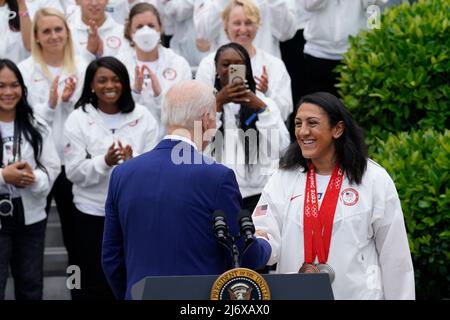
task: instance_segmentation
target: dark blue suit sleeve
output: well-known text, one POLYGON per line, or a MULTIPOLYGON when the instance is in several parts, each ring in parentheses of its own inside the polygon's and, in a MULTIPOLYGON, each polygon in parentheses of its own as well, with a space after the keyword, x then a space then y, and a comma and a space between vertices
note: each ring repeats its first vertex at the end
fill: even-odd
POLYGON ((270 258, 272 249, 268 241, 260 238, 255 238, 254 241, 245 252, 242 257, 242 267, 246 267, 252 269, 257 269, 255 270, 263 269, 266 265, 270 258))
POLYGON ((230 168, 224 176, 223 182, 218 189, 216 196, 216 205, 215 210, 223 210, 226 216, 226 220, 231 234, 235 236, 238 232, 237 220, 237 216, 240 210, 242 203, 242 199, 237 181, 234 173, 230 168))
POLYGON ((107 280, 111 288, 117 299, 124 299, 126 292, 126 271, 124 258, 123 235, 115 198, 116 186, 115 179, 117 172, 116 168, 112 173, 110 180, 107 199, 105 205, 105 220, 103 240, 102 251, 102 266, 107 280))

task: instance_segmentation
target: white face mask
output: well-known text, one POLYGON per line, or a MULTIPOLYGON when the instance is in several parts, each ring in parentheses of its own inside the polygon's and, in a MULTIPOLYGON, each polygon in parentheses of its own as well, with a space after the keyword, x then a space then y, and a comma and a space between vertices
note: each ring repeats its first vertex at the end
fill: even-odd
POLYGON ((154 29, 147 26, 144 26, 135 32, 133 36, 133 40, 137 47, 143 51, 145 52, 149 52, 153 50, 158 44, 160 39, 160 33, 155 30, 154 29))

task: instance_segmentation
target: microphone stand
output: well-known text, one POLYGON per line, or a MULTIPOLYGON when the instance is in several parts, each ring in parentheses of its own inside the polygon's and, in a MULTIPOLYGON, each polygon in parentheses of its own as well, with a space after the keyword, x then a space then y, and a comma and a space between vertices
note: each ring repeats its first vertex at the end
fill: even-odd
POLYGON ((232 238, 232 261, 233 268, 239 268, 240 266, 240 262, 239 251, 237 246, 235 242, 235 238, 234 237, 230 237, 232 238))

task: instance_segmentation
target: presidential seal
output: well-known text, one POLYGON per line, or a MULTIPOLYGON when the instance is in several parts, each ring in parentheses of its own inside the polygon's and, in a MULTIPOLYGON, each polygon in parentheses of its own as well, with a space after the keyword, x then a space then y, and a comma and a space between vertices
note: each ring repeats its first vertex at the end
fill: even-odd
POLYGON ((211 300, 270 300, 270 291, 266 281, 260 274, 250 269, 244 268, 236 268, 228 271, 219 276, 219 278, 215 281, 211 290, 211 300))

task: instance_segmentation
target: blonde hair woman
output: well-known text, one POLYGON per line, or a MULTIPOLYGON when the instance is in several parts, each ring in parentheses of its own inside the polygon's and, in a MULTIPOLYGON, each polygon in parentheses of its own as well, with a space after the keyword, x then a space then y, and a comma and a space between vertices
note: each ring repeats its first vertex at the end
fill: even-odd
POLYGON ((71 230, 73 211, 71 184, 65 175, 63 160, 63 142, 62 135, 65 122, 72 110, 78 98, 82 82, 85 63, 80 59, 75 58, 71 34, 63 13, 54 9, 46 8, 37 10, 32 25, 32 56, 18 65, 23 75, 25 83, 29 88, 33 88, 29 93, 28 99, 37 116, 43 118, 52 128, 53 136, 59 156, 63 165, 62 170, 48 199, 50 201, 54 197, 61 219, 64 241, 69 257, 69 264, 76 264, 74 249, 74 238, 71 230))
MULTIPOLYGON (((260 30, 262 20, 259 8, 253 1, 247 0, 232 0, 225 8, 222 15, 223 28, 230 42, 241 44, 246 50, 250 56, 253 73, 255 75, 256 89, 267 97, 272 99, 277 105, 281 113, 283 119, 285 122, 293 109, 293 105, 291 89, 291 80, 283 61, 255 45, 254 43, 258 33, 265 30, 260 30)), ((196 79, 200 80, 212 85, 214 84, 216 74, 214 61, 215 51, 202 60, 197 70, 196 79)))

